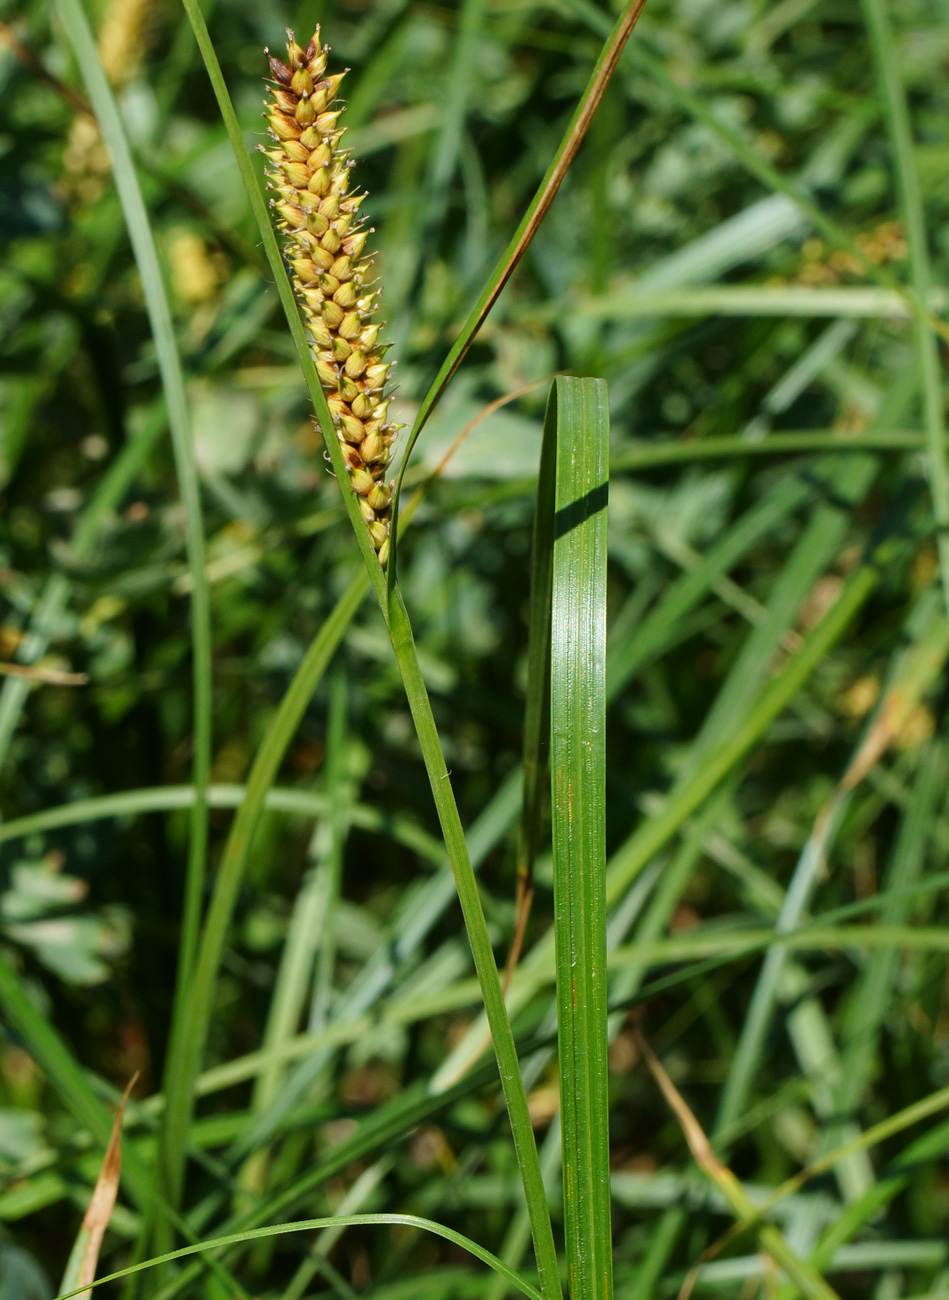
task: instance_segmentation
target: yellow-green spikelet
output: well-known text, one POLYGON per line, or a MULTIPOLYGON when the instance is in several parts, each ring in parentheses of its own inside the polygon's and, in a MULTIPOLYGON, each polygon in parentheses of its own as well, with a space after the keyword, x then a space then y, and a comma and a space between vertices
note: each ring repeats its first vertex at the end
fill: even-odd
POLYGON ((304 313, 307 336, 357 498, 381 564, 388 558, 391 488, 383 479, 399 427, 388 422, 386 384, 389 368, 378 340, 380 325, 373 322, 379 292, 369 286, 372 261, 363 255, 368 231, 357 216, 365 195, 350 188, 351 159, 340 146, 342 105, 334 106, 344 73, 326 77, 328 47, 321 47, 319 27, 305 50, 288 30, 287 63, 268 55, 273 78, 267 112, 274 148, 264 151, 272 164, 268 171, 269 186, 278 196, 271 202, 281 231, 295 293, 304 313))

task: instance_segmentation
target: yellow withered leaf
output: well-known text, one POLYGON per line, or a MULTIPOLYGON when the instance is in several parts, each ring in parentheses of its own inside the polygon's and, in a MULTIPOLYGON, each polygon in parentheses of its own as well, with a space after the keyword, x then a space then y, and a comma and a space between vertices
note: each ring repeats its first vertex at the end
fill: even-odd
MULTIPOLYGON (((94 1281, 102 1242, 113 1213, 117 1197, 122 1163, 122 1127, 127 1101, 139 1076, 137 1072, 129 1082, 117 1107, 109 1142, 91 1199, 69 1258, 60 1288, 60 1292, 68 1292, 80 1286, 89 1286, 94 1281)), ((86 1300, 93 1295, 91 1290, 82 1293, 78 1300, 86 1300)))

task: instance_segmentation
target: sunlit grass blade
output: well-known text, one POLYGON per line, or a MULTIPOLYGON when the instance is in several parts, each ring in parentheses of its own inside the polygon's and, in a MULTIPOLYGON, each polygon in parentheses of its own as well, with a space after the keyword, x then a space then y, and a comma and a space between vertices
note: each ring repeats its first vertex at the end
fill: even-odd
MULTIPOLYGON (((745 757, 794 698, 826 654, 835 645, 875 588, 881 574, 876 562, 866 562, 853 571, 835 603, 746 711, 741 721, 709 744, 707 757, 674 790, 659 812, 644 821, 614 853, 607 864, 607 903, 614 907, 641 873, 713 791, 745 757)), ((543 982, 552 959, 552 936, 546 934, 522 963, 512 986, 512 1002, 519 1006, 543 982)), ((470 1032, 456 1050, 452 1068, 459 1069, 459 1061, 468 1059, 474 1042, 478 1041, 477 1031, 470 1032)), ((886 553, 885 540, 878 549, 881 562, 886 553)))
MULTIPOLYGON (((459 1247, 504 1276, 512 1286, 531 1300, 541 1300, 539 1293, 491 1253, 472 1240, 444 1225, 414 1215, 400 1214, 357 1214, 325 1217, 252 1229, 212 1239, 156 1257, 98 1279, 93 1285, 97 1287, 169 1262, 229 1246, 288 1234, 351 1226, 389 1226, 398 1225, 420 1229, 441 1237, 459 1247)), ((57 1300, 67 1300, 79 1294, 82 1287, 60 1294, 57 1300)))
MULTIPOLYGON (((949 1121, 945 1121, 915 1140, 894 1160, 883 1178, 858 1201, 846 1207, 838 1219, 826 1229, 811 1256, 811 1262, 818 1270, 827 1267, 836 1250, 853 1236, 908 1185, 913 1173, 924 1163, 943 1157, 949 1146, 949 1121)), ((919 1119, 949 1104, 949 1089, 943 1089, 861 1135, 868 1145, 882 1140, 919 1119)), ((789 1285, 779 1293, 779 1300, 791 1300, 797 1292, 789 1285)), ((822 1161, 802 1172, 801 1179, 813 1171, 820 1174, 822 1161)), ((789 1183, 778 1189, 776 1195, 794 1190, 789 1183)))
POLYGON ((614 902, 651 859, 735 765, 744 757, 770 724, 794 697, 818 663, 839 638, 876 586, 880 574, 873 564, 865 564, 853 573, 837 602, 749 712, 748 717, 725 742, 711 752, 700 771, 670 800, 662 811, 643 825, 617 854, 611 864, 608 882, 608 899, 614 902))
MULTIPOLYGON (((347 679, 341 666, 333 674, 330 687, 330 708, 327 729, 325 772, 325 823, 314 830, 310 852, 316 860, 297 895, 272 995, 262 1049, 277 1056, 271 1068, 258 1077, 252 1099, 252 1110, 263 1112, 278 1093, 286 1066, 279 1061, 279 1048, 293 1038, 307 1002, 311 1001, 308 1030, 318 1033, 326 1024, 336 964, 337 942, 336 930, 344 845, 351 814, 352 794, 345 773, 347 679)), ((242 1186, 258 1192, 266 1183, 268 1167, 267 1151, 259 1148, 247 1161, 241 1173, 242 1186)), ((256 1134, 251 1124, 245 1138, 249 1144, 256 1134)), ((234 1160, 242 1144, 237 1143, 234 1160)))
POLYGON ((529 1212, 542 1293, 546 1296, 560 1297, 561 1289, 550 1217, 522 1076, 481 902, 428 695, 420 669, 411 629, 399 589, 396 585, 389 600, 390 633, 416 729, 454 876, 492 1037, 529 1212))
MULTIPOLYGON (((753 1219, 737 1223, 706 1252, 706 1258, 718 1253, 745 1231, 761 1222, 784 1200, 797 1192, 809 1181, 825 1173, 843 1158, 869 1149, 949 1106, 949 1088, 944 1088, 897 1113, 846 1142, 829 1150, 794 1176, 786 1180, 756 1207, 753 1219)), ((808 1262, 819 1270, 828 1266, 836 1249, 850 1239, 869 1218, 897 1194, 906 1183, 906 1170, 919 1162, 939 1158, 949 1147, 949 1121, 943 1121, 933 1129, 916 1139, 890 1165, 882 1179, 869 1188, 864 1195, 847 1206, 826 1231, 808 1262)), ((780 1300, 790 1300, 800 1292, 793 1283, 788 1283, 779 1293, 780 1300)))
POLYGON ((875 429, 853 436, 831 431, 782 431, 757 442, 734 436, 712 436, 698 440, 660 440, 617 448, 611 458, 611 473, 634 472, 676 464, 749 458, 758 459, 776 456, 816 453, 858 454, 867 451, 920 451, 926 448, 926 435, 919 431, 875 429))
MULTIPOLYGON (((46 834, 61 828, 83 825, 104 819, 133 817, 144 813, 167 812, 191 808, 195 800, 194 787, 189 785, 175 786, 171 785, 134 790, 76 801, 0 824, 0 845, 35 834, 46 834)), ((383 834, 417 854, 424 860, 439 866, 445 863, 444 848, 437 839, 406 818, 394 817, 366 804, 357 804, 349 811, 353 824, 361 828, 383 834)), ((270 811, 303 818, 325 817, 331 809, 324 793, 295 788, 271 787, 264 797, 264 807, 270 811)), ((208 804, 212 809, 238 809, 246 797, 246 786, 216 784, 208 787, 208 804)))
MULTIPOLYGON (((905 320, 914 316, 899 290, 857 286, 824 287, 729 284, 698 288, 619 293, 589 300, 577 309, 578 318, 602 321, 619 321, 640 319, 714 316, 737 317, 828 317, 840 320, 905 320)), ((944 310, 947 300, 943 290, 929 290, 925 301, 931 310, 944 310)))
POLYGON ((794 1281, 808 1300, 837 1300, 837 1294, 807 1261, 803 1260, 794 1252, 780 1232, 772 1226, 760 1223, 753 1204, 732 1171, 718 1159, 695 1117, 645 1040, 639 1036, 640 1048, 657 1083, 680 1124, 696 1163, 723 1193, 736 1216, 743 1225, 757 1224, 757 1231, 761 1247, 774 1258, 794 1281))
MULTIPOLYGON (((791 931, 800 923, 816 885, 826 870, 826 858, 849 795, 891 743, 943 664, 949 648, 949 629, 941 608, 934 610, 931 601, 924 600, 911 645, 897 654, 892 676, 876 712, 837 787, 821 809, 794 872, 776 925, 779 932, 791 931)), ((746 1106, 753 1076, 758 1064, 777 998, 787 951, 778 948, 769 953, 758 979, 721 1097, 718 1129, 730 1127, 746 1106)))
POLYGON ((547 421, 546 436, 556 440, 556 475, 551 604, 551 769, 558 1030, 566 1244, 571 1300, 611 1300, 612 1286, 607 1039, 605 782, 607 516, 609 415, 605 382, 558 377, 550 400, 555 416, 547 421))
POLYGON ((821 460, 804 474, 818 492, 818 504, 772 585, 764 618, 749 634, 716 697, 689 752, 678 784, 681 788, 700 772, 708 753, 731 736, 756 703, 771 674, 771 664, 795 622, 799 610, 823 572, 832 565, 850 521, 850 513, 864 499, 880 468, 876 458, 862 457, 848 463, 821 460))
MULTIPOLYGON (((693 570, 683 574, 670 585, 646 616, 610 654, 608 665, 608 691, 610 699, 615 698, 644 667, 660 654, 681 621, 709 591, 716 578, 722 576, 760 539, 783 522, 813 492, 813 486, 804 475, 785 478, 741 517, 693 570)), ((611 473, 615 463, 615 456, 610 463, 611 473)))
MULTIPOLYGON (((873 1078, 887 1010, 900 977, 899 956, 895 951, 880 950, 868 957, 861 970, 841 1030, 843 1067, 841 1084, 836 1100, 839 1115, 845 1116, 855 1112, 873 1078)), ((937 800, 945 788, 945 755, 939 742, 932 742, 923 751, 883 884, 883 890, 887 897, 884 914, 888 923, 902 925, 908 923, 915 894, 910 888, 926 867, 926 852, 937 825, 937 800)))
POLYGON ((890 273, 872 263, 843 227, 824 212, 820 206, 803 188, 787 178, 782 172, 743 139, 739 132, 719 118, 704 101, 702 97, 675 81, 663 62, 651 51, 640 45, 635 52, 636 62, 693 117, 704 125, 724 142, 746 169, 774 192, 785 194, 794 201, 832 245, 844 250, 857 261, 866 276, 884 288, 898 293, 912 315, 945 337, 949 337, 949 324, 933 314, 928 300, 918 298, 915 292, 907 292, 890 273))

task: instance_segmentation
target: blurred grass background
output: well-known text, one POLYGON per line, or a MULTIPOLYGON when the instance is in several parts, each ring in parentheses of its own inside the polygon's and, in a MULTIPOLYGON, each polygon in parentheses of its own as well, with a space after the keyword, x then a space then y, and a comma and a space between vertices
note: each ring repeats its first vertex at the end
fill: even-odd
MULTIPOLYGON (((919 270, 905 176, 918 174, 935 310, 945 302, 949 253, 949 12, 943 0, 908 0, 890 9, 891 39, 869 39, 881 0, 651 1, 543 228, 418 446, 415 479, 434 468, 456 434, 497 397, 537 385, 478 424, 432 490, 400 553, 401 574, 500 961, 511 938, 530 532, 546 377, 559 370, 607 378, 612 403, 608 847, 620 868, 632 832, 651 823, 741 726, 871 553, 875 578, 848 626, 774 721, 614 899, 612 942, 620 948, 611 995, 621 1001, 671 967, 682 980, 615 1018, 611 1078, 617 1292, 624 1297, 668 1296, 731 1220, 693 1170, 682 1136, 640 1064, 631 1025, 640 1024, 741 1180, 765 1190, 851 1136, 949 1083, 946 961, 932 937, 913 948, 817 948, 767 960, 741 949, 742 935, 865 902, 859 922, 941 927, 949 841, 941 668, 946 652, 932 488, 939 464, 921 453, 942 402, 922 381, 926 346, 897 287, 919 270), (914 147, 900 137, 885 77, 907 97, 914 147), (867 738, 883 734, 849 790, 835 792, 867 738), (767 181, 769 166, 810 201, 811 213, 767 181), (711 941, 725 945, 714 969, 691 969, 711 941), (856 247, 834 246, 829 222, 856 247)), ((61 29, 45 4, 0 9, 0 657, 89 676, 83 687, 5 679, 0 697, 0 945, 85 1068, 117 1088, 141 1069, 140 1098, 159 1088, 171 1008, 187 843, 192 651, 183 527, 154 348, 109 165, 61 29), (115 811, 88 801, 124 795, 115 811)), ((330 1023, 344 1045, 230 1081, 202 1103, 188 1204, 205 1236, 244 1195, 279 1186, 381 1107, 456 1064, 479 1036, 469 954, 450 895, 424 770, 383 626, 367 601, 305 716, 257 838, 218 994, 210 1067, 330 1023), (269 1164, 248 1174, 235 1155, 262 1108, 282 1096, 304 1117, 271 1140, 269 1164)), ((169 0, 111 0, 88 8, 134 150, 172 295, 194 426, 214 605, 213 861, 264 730, 299 661, 358 565, 224 131, 185 19, 169 0)), ((207 20, 249 142, 262 140, 263 48, 319 22, 347 79, 349 135, 375 236, 406 421, 549 163, 614 16, 598 3, 465 0, 460 6, 352 0, 290 8, 221 0, 207 20)), ((947 1135, 923 1125, 838 1164, 777 1209, 789 1241, 806 1256, 830 1224, 852 1223, 826 1261, 841 1297, 949 1295, 947 1135), (894 1161, 923 1133, 930 1146, 897 1177, 894 1161)), ((435 1215, 521 1263, 519 1186, 496 1088, 483 1086, 337 1171, 300 1209, 389 1209, 435 1215)), ((52 1295, 95 1172, 95 1151, 12 1031, 0 1039, 0 1296, 52 1295)), ((313 1262, 296 1239, 250 1253, 240 1277, 259 1295, 481 1296, 486 1283, 451 1246, 401 1230, 350 1230, 313 1262)), ((699 1272, 697 1292, 746 1298, 775 1290, 748 1236, 699 1272)), ((543 1052, 526 1063, 538 1136, 555 1171, 555 1071, 543 1052)), ((525 982, 520 1028, 549 1027, 550 985, 525 982)), ((549 865, 542 864, 525 957, 550 927, 549 865)), ((116 1214, 105 1262, 119 1267, 139 1226, 130 1209, 116 1214)), ((131 1131, 148 1154, 149 1113, 131 1131)), ((219 1295, 204 1277, 187 1294, 219 1295)))

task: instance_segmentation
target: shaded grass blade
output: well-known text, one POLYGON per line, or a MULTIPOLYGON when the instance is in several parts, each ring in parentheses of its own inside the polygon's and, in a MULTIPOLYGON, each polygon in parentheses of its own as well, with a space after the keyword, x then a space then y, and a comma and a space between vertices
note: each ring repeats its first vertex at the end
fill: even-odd
MULTIPOLYGON (((146 427, 123 447, 83 511, 72 536, 70 550, 75 558, 81 560, 90 557, 105 517, 118 506, 138 472, 145 463, 164 429, 165 415, 163 403, 159 403, 153 409, 146 427)), ((41 657, 49 643, 50 635, 69 599, 71 584, 65 574, 57 573, 49 578, 38 601, 26 635, 17 655, 21 661, 32 663, 41 657)), ((4 761, 30 689, 29 681, 12 679, 5 680, 0 691, 0 767, 4 761)))
MULTIPOLYGON (((0 950, 0 1000, 7 1022, 22 1038, 31 1055, 55 1087, 74 1118, 104 1144, 108 1144, 113 1126, 113 1118, 93 1090, 85 1073, 57 1031, 36 1007, 4 955, 0 950)), ((122 1180, 140 1210, 167 1215, 186 1236, 193 1235, 170 1207, 156 1194, 153 1176, 133 1148, 125 1151, 122 1170, 122 1180)), ((239 1296, 247 1300, 247 1293, 216 1259, 211 1266, 239 1296)))
POLYGON ((100 60, 95 41, 79 0, 57 0, 57 9, 73 49, 110 157, 114 178, 140 277, 162 382, 185 521, 185 537, 191 588, 194 737, 193 780, 198 796, 192 810, 183 924, 176 992, 179 1001, 184 997, 195 957, 204 885, 208 829, 205 793, 209 781, 212 737, 212 649, 209 590, 205 570, 205 552, 199 485, 184 378, 174 334, 172 316, 150 222, 118 107, 100 60))
POLYGON ((515 928, 505 974, 506 988, 518 962, 533 896, 533 871, 541 829, 550 717, 549 710, 552 577, 556 470, 556 427, 557 407, 553 388, 546 412, 541 452, 531 554, 531 567, 526 700, 524 726, 522 799, 516 851, 516 887, 515 928))
POLYGON ((607 514, 609 417, 606 385, 602 380, 556 379, 551 399, 556 417, 547 423, 547 436, 556 439, 556 474, 551 607, 551 755, 556 971, 566 1244, 571 1300, 610 1300, 612 1289, 607 1042, 605 779, 607 514))
MULTIPOLYGON (((908 107, 897 63, 897 47, 890 23, 886 0, 863 0, 863 7, 879 77, 884 114, 891 140, 892 155, 909 249, 911 283, 916 300, 922 304, 929 304, 932 287, 927 232, 908 107)), ((924 316, 917 314, 914 324, 914 339, 922 391, 927 447, 927 462, 944 595, 949 610, 949 464, 947 460, 944 403, 940 373, 939 346, 935 334, 924 316)))
MULTIPOLYGON (((210 599, 205 567, 205 553, 198 479, 184 379, 175 339, 171 313, 152 230, 116 101, 103 69, 89 24, 78 0, 61 0, 57 7, 78 62, 111 159, 114 178, 141 279, 156 350, 168 414, 179 485, 185 516, 185 532, 191 590, 193 660, 194 732, 193 779, 197 797, 192 808, 184 909, 174 1004, 179 1014, 185 1005, 194 964, 201 919, 208 836, 206 792, 209 781, 212 737, 212 692, 210 599)), ((168 1184, 169 1201, 174 1207, 178 1200, 178 1185, 168 1184)))

